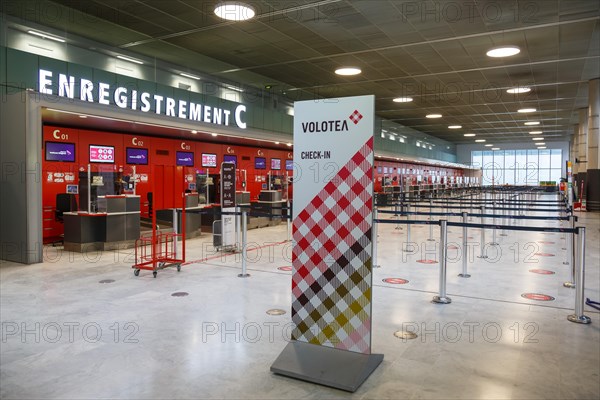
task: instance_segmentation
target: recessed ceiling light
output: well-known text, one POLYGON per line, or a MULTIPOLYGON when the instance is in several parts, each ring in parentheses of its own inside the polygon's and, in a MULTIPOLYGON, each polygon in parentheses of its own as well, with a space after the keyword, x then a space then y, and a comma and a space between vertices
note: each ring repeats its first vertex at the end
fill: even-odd
POLYGON ((534 141, 540 141, 545 139, 542 137, 535 137, 531 139, 534 141))
POLYGON ((472 133, 465 133, 464 136, 467 137, 473 137, 477 135, 473 133, 472 133))
POLYGON ((277 141, 275 141, 275 142, 273 143, 277 145, 281 143, 277 141))
POLYGON ((548 148, 544 146, 540 146, 540 147, 537 148, 539 149, 544 149, 548 148))
POLYGON ((48 35, 44 33, 29 30, 28 33, 36 36, 55 41, 62 43, 66 42, 65 41, 64 39, 48 35))
POLYGON ((536 109, 536 108, 523 108, 518 110, 519 113, 529 113, 538 111, 536 109))
POLYGON ((492 144, 485 144, 485 147, 491 147, 495 145, 492 144))
POLYGON ((475 142, 480 143, 486 142, 486 140, 484 139, 478 139, 476 140, 475 141, 475 142))
POLYGON ((244 21, 252 18, 256 15, 254 8, 240 1, 224 1, 219 3, 215 7, 214 12, 218 17, 226 20, 237 21, 244 21))
POLYGON ((441 118, 443 116, 440 114, 430 114, 426 115, 426 118, 433 119, 437 118, 441 118))
POLYGON ((118 55, 117 54, 117 58, 121 59, 122 60, 134 63, 141 65, 145 64, 142 61, 134 59, 129 57, 118 55))
POLYGON ((531 91, 532 90, 528 87, 517 87, 506 90, 508 91, 506 92, 512 94, 516 94, 527 93, 531 91))
POLYGON ((451 125, 447 127, 450 129, 459 129, 463 127, 460 125, 451 125))
POLYGON ((293 146, 292 145, 292 143, 287 143, 286 145, 289 147, 293 146))
POLYGON ((530 131, 529 134, 532 135, 536 135, 541 134, 544 132, 540 131, 530 131))
POLYGON ((486 53, 487 56, 495 58, 506 57, 512 56, 517 54, 520 53, 520 48, 516 46, 501 46, 503 47, 499 47, 491 49, 486 53))
POLYGON ((538 121, 528 121, 530 122, 525 122, 524 125, 529 126, 539 125, 541 123, 538 121))
POLYGON ((497 147, 493 147, 491 150, 496 151, 501 149, 497 147))
POLYGON ((85 118, 83 119, 87 118, 87 115, 79 115, 79 118, 85 118))
POLYGON ((335 70, 336 74, 344 76, 348 76, 357 75, 361 73, 362 72, 360 68, 354 67, 341 67, 335 70))
POLYGON ((411 102, 413 101, 413 98, 409 97, 397 97, 399 98, 394 98, 393 101, 396 102, 402 103, 411 102))
POLYGON ((218 134, 216 133, 212 133, 210 134, 214 137, 218 136, 218 134))
POLYGON ((199 132, 195 130, 191 130, 192 135, 193 134, 197 134, 199 132))
POLYGON ((200 80, 201 78, 195 75, 190 74, 186 73, 180 73, 180 75, 185 77, 197 80, 200 80))
POLYGON ((543 146, 546 144, 543 142, 538 142, 534 143, 536 146, 543 146))

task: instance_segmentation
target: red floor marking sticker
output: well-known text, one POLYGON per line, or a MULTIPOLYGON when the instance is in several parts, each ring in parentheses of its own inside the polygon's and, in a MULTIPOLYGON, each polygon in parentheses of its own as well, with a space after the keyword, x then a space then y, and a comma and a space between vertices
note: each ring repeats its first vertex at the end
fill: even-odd
POLYGON ((439 261, 428 259, 420 259, 422 260, 417 260, 418 263, 429 264, 434 264, 438 262, 439 261))
POLYGON ((555 298, 551 296, 543 294, 537 293, 525 293, 521 295, 521 297, 532 300, 543 301, 551 301, 555 300, 555 298))
POLYGON ((455 250, 459 249, 459 247, 454 245, 450 245, 446 247, 448 248, 446 249, 455 250))
MULTIPOLYGON (((467 239, 472 240, 475 238, 471 236, 468 236, 467 239)), ((463 236, 459 236, 459 238, 463 238, 463 236)))
POLYGON ((409 283, 409 281, 405 279, 399 278, 386 278, 382 280, 383 282, 391 284, 405 284, 409 283))
POLYGON ((292 267, 290 266, 281 266, 283 267, 279 267, 276 269, 283 271, 292 271, 292 267))
POLYGON ((538 243, 543 244, 555 244, 555 242, 551 241, 538 241, 538 243))
POLYGON ((555 272, 553 271, 542 269, 530 269, 529 272, 536 273, 536 274, 549 275, 555 274, 555 272))
POLYGON ((547 257, 551 257, 555 256, 555 254, 549 253, 543 253, 539 252, 541 253, 535 253, 534 255, 538 256, 547 257))

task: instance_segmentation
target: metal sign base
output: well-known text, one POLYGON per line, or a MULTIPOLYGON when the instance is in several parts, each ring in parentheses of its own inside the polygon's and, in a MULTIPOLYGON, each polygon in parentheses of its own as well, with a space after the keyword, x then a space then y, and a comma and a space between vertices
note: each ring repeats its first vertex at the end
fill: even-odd
POLYGON ((584 315, 580 316, 577 316, 576 314, 572 314, 566 317, 571 322, 583 324, 590 324, 591 322, 591 318, 588 318, 590 317, 584 315))
POLYGON ((364 354, 347 351, 295 341, 290 341, 269 369, 274 373, 350 392, 355 392, 361 385, 379 365, 384 358, 383 354, 364 354))

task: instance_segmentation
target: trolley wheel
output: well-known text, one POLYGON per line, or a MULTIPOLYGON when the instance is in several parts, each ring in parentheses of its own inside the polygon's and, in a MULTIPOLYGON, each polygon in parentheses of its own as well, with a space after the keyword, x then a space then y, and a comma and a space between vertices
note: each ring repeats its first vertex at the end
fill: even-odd
POLYGON ((153 277, 156 278, 157 276, 157 271, 153 271, 153 277))
POLYGON ((134 269, 134 274, 135 276, 139 276, 140 272, 140 269, 134 269))
POLYGON ((165 266, 165 262, 159 262, 159 268, 163 268, 165 266))
POLYGON ((177 264, 177 271, 180 272, 181 270, 181 264, 177 264))

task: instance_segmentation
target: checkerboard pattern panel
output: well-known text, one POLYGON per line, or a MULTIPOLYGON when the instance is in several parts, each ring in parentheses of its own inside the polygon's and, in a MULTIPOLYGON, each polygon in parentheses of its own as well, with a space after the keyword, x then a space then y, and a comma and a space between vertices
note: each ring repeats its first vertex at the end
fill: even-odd
POLYGON ((294 340, 361 353, 369 354, 371 339, 372 257, 371 234, 373 181, 372 176, 373 140, 371 137, 352 158, 294 219, 293 228, 293 238, 295 243, 292 254, 293 273, 292 282, 292 320, 295 326, 291 335, 294 340))

